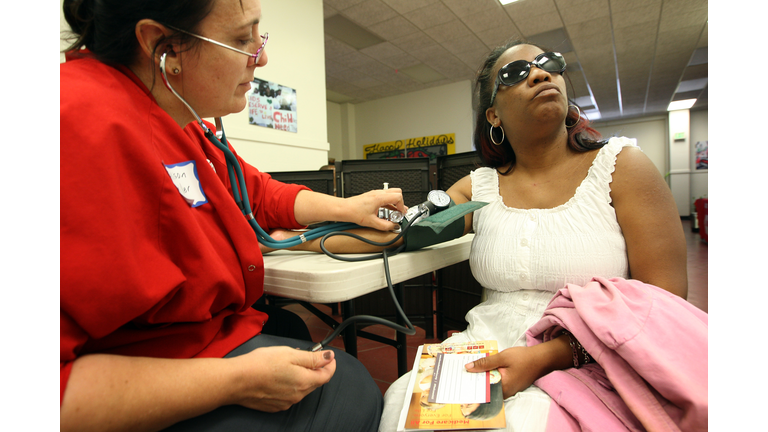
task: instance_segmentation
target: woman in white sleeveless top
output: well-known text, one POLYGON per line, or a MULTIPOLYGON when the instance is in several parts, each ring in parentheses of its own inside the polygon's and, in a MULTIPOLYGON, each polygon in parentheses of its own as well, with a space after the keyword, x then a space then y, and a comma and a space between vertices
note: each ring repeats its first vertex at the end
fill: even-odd
MULTIPOLYGON (((497 339, 500 353, 475 363, 470 372, 499 368, 502 375, 507 431, 544 431, 551 401, 548 395, 532 384, 538 378, 554 370, 575 367, 568 334, 534 347, 526 347, 524 332, 540 319, 553 294, 567 283, 586 284, 593 276, 632 278, 666 289, 684 298, 687 294, 686 247, 680 219, 670 190, 651 161, 628 138, 614 138, 603 142, 567 96, 564 59, 533 45, 512 42, 491 52, 480 71, 475 85, 477 102, 474 141, 485 167, 477 169, 447 191, 457 205, 470 200, 490 203, 465 219, 465 232, 475 231, 469 262, 474 276, 485 289, 487 300, 470 310, 466 316, 469 325, 466 331, 452 335, 446 342, 497 339)), ((406 373, 387 390, 380 432, 395 431, 410 375, 406 373)))

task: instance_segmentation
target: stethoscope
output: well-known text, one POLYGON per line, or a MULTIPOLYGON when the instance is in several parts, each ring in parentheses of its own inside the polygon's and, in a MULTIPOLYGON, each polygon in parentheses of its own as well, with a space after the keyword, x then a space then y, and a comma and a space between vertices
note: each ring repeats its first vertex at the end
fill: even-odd
POLYGON ((293 247, 313 239, 321 238, 320 247, 326 255, 339 260, 348 261, 358 261, 383 258, 386 278, 390 294, 396 307, 398 314, 404 321, 405 327, 382 318, 368 315, 358 315, 348 318, 338 325, 333 332, 321 342, 314 345, 310 350, 314 352, 320 350, 338 336, 348 325, 360 322, 384 325, 408 335, 414 335, 416 331, 404 312, 396 296, 390 276, 388 257, 403 251, 404 245, 391 249, 386 249, 400 239, 407 231, 410 226, 436 209, 427 202, 414 207, 402 218, 400 234, 388 242, 375 242, 345 231, 356 228, 363 228, 358 224, 342 222, 333 223, 306 231, 299 236, 283 240, 275 240, 259 226, 252 212, 244 177, 242 170, 235 155, 229 148, 220 116, 214 119, 217 131, 215 135, 205 124, 193 108, 173 88, 168 80, 166 72, 166 52, 160 56, 159 66, 164 84, 186 107, 193 115, 209 141, 223 152, 235 202, 256 234, 259 242, 272 249, 281 249, 293 247), (381 253, 359 257, 347 257, 336 255, 326 249, 325 240, 336 235, 350 236, 366 243, 385 248, 381 253))

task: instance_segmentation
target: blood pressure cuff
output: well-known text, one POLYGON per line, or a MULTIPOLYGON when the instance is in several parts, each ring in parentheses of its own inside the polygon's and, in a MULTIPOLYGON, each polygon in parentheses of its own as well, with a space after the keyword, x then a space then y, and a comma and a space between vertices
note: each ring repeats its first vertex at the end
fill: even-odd
POLYGON ((452 200, 449 208, 434 214, 420 221, 415 225, 408 227, 403 237, 405 251, 410 251, 437 244, 458 238, 463 235, 465 226, 464 220, 464 216, 486 205, 486 202, 480 202, 470 201, 456 206, 452 200))

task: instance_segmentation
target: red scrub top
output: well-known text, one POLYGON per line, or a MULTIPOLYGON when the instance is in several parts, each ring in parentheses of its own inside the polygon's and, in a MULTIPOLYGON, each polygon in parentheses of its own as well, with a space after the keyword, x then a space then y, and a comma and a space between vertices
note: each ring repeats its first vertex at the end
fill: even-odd
MULTIPOLYGON (((68 61, 60 66, 60 148, 61 242, 60 335, 61 391, 62 400, 73 361, 89 352, 170 358, 220 357, 260 332, 268 316, 250 307, 263 293, 263 259, 256 236, 233 200, 224 155, 205 138, 199 125, 194 122, 182 130, 157 104, 149 91, 127 67, 111 67, 88 57, 68 61)), ((253 212, 260 226, 267 231, 274 228, 301 228, 293 214, 295 196, 306 187, 280 183, 239 159, 245 177, 253 212)), ((159 76, 154 85, 163 85, 159 76)))

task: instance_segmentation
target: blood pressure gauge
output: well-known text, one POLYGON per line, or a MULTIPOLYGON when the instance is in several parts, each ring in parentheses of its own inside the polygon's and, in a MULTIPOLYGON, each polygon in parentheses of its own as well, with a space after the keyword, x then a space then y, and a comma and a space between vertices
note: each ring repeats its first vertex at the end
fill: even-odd
POLYGON ((434 209, 430 209, 430 213, 433 214, 445 209, 449 207, 451 200, 450 196, 445 192, 441 190, 433 190, 428 193, 427 200, 424 204, 430 203, 434 205, 434 209))
POLYGON ((433 190, 428 193, 427 200, 423 203, 410 208, 407 212, 404 217, 405 220, 411 221, 411 226, 417 223, 421 220, 449 207, 451 200, 448 194, 441 190, 433 190), (413 218, 417 218, 414 221, 413 218))
POLYGON ((396 210, 391 210, 384 208, 379 208, 378 217, 400 224, 405 220, 411 221, 413 218, 417 218, 410 225, 416 224, 420 220, 445 209, 449 207, 451 202, 450 196, 445 192, 441 190, 433 190, 428 193, 427 201, 410 208, 405 215, 396 210))

